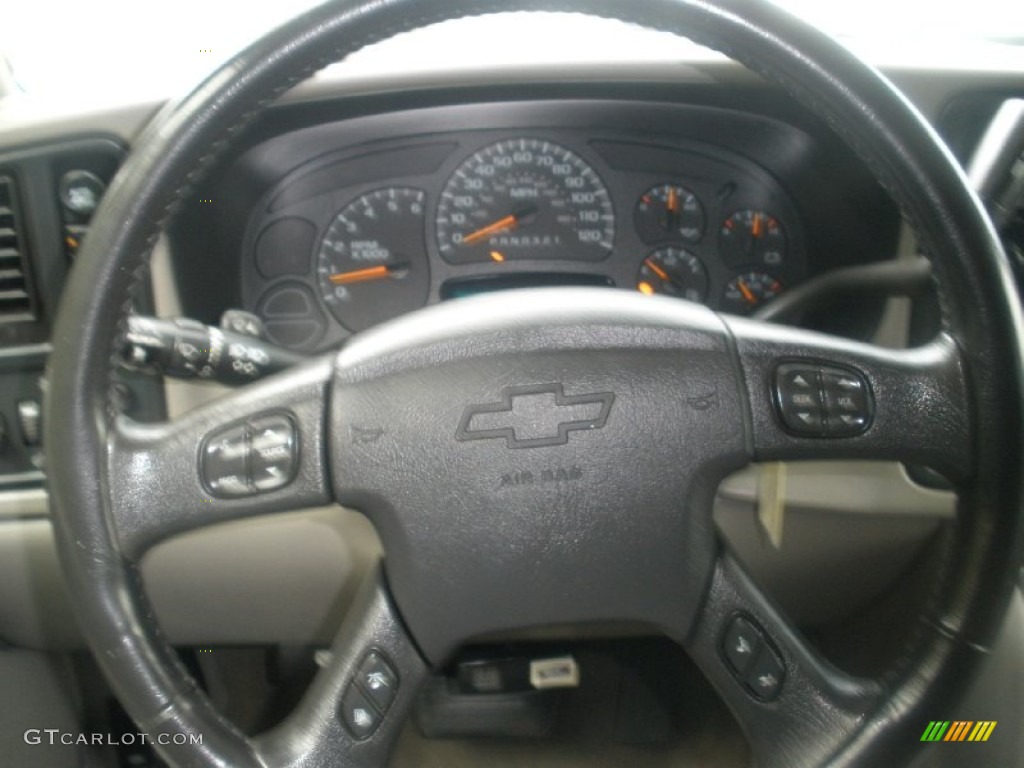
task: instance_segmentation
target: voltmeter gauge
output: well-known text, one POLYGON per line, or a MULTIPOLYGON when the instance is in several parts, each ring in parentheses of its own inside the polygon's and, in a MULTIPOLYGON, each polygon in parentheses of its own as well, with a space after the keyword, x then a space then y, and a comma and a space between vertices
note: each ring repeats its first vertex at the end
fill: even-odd
POLYGON ((674 247, 667 247, 655 251, 646 257, 640 265, 637 280, 637 290, 647 295, 662 294, 682 298, 696 302, 704 302, 708 291, 708 277, 705 267, 698 257, 683 249, 674 247))
POLYGON ((728 283, 722 297, 720 311, 742 315, 747 315, 777 296, 784 290, 783 284, 777 279, 765 273, 756 271, 750 271, 737 276, 728 283))

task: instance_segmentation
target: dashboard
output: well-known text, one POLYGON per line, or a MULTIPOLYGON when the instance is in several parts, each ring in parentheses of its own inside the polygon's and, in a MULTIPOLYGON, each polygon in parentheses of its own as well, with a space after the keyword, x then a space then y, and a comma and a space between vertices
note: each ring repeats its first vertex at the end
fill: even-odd
MULTIPOLYGON (((182 208, 155 253, 150 295, 135 297, 138 314, 190 318, 212 326, 232 307, 258 313, 274 341, 309 355, 342 344, 354 331, 416 308, 482 290, 595 281, 611 290, 673 289, 645 260, 663 269, 697 259, 706 274, 706 289, 692 296, 724 311, 749 311, 722 303, 731 280, 753 271, 776 278, 784 293, 838 268, 895 258, 904 248, 900 212, 851 151, 779 90, 740 74, 728 63, 702 66, 683 76, 659 63, 583 77, 573 71, 387 80, 310 82, 291 92, 246 129, 234 150, 215 163, 182 208), (758 213, 774 218, 785 242, 778 265, 771 249, 740 243, 741 263, 723 230, 726 220, 748 233, 769 225, 758 213), (541 150, 501 171, 502 185, 479 172, 498 151, 523 152, 523 141, 541 150), (516 224, 476 237, 463 258, 441 248, 512 215, 516 224), (347 274, 348 303, 327 301, 332 275, 347 274), (573 208, 570 178, 579 178, 594 201, 573 208), (557 254, 536 241, 502 242, 500 237, 562 237, 557 254), (464 227, 451 220, 455 197, 470 197, 464 227), (582 243, 596 210, 601 243, 582 243), (569 152, 573 171, 563 176, 545 164, 559 165, 569 152), (353 282, 351 272, 366 269, 387 275, 353 282), (445 191, 452 191, 448 221, 439 222, 445 191), (569 227, 557 221, 556 202, 572 215, 569 227), (367 206, 389 223, 375 228, 367 206), (349 222, 370 236, 347 234, 349 222)), ((61 183, 85 170, 106 184, 159 103, 53 116, 25 101, 7 106, 0 132, 0 173, 29 281, 34 319, 0 316, 0 416, 7 432, 0 454, 6 536, 0 536, 0 631, 17 645, 78 644, 52 551, 39 449, 18 418, 40 396, 52 317, 74 258, 66 238, 88 225, 88 216, 68 210, 61 183)), ((307 641, 332 623, 310 606, 337 606, 338 566, 372 550, 372 531, 311 514, 297 519, 252 521, 165 545, 146 566, 161 618, 175 642, 307 641)), ((757 475, 748 475, 723 488, 723 526, 768 572, 794 612, 811 621, 886 588, 947 508, 944 497, 911 484, 899 467, 789 467, 786 561, 807 565, 784 573, 756 525, 757 475), (871 578, 856 570, 848 596, 805 605, 807 582, 871 557, 871 578), (819 510, 850 511, 828 528, 819 510)), ((1018 71, 948 73, 936 89, 937 63, 915 70, 886 71, 929 116, 964 161, 1003 98, 1022 95, 1018 71)), ((138 421, 163 421, 217 396, 217 386, 126 375, 125 409, 138 421)), ((867 340, 878 334, 884 299, 857 293, 794 320, 807 327, 867 340)), ((917 298, 904 321, 912 333, 923 300, 917 298)))
MULTIPOLYGON (((664 97, 564 98, 553 92, 546 98, 492 100, 487 101, 423 106, 338 119, 323 116, 311 127, 309 114, 294 116, 294 124, 269 128, 228 163, 217 184, 203 192, 194 207, 190 231, 178 232, 185 249, 222 255, 226 274, 237 270, 239 305, 258 316, 271 342, 311 354, 337 345, 350 335, 423 306, 485 292, 526 287, 584 285, 664 295, 699 302, 726 313, 749 314, 814 275, 839 266, 891 257, 899 218, 852 158, 814 133, 816 126, 798 126, 777 116, 689 99, 682 103, 664 97), (842 174, 843 184, 827 184, 828 174, 842 174), (219 216, 205 214, 215 204, 219 216)), ((865 335, 873 322, 872 306, 837 313, 850 335, 865 335)), ((233 292, 226 283, 217 296, 233 292)))

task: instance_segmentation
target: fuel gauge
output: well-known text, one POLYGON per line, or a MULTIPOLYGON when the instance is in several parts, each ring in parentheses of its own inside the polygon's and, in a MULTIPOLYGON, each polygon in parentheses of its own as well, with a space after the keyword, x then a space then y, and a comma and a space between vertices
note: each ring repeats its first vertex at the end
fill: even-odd
POLYGON ((748 315, 780 294, 784 289, 783 284, 777 279, 765 273, 756 271, 749 271, 741 274, 732 279, 727 285, 723 295, 720 309, 724 312, 741 315, 748 315))

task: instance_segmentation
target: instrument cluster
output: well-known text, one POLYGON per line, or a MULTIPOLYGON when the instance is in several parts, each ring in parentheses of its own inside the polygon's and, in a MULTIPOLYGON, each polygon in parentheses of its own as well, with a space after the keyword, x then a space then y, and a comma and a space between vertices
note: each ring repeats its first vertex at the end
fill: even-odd
POLYGON ((316 351, 372 326, 425 305, 488 291, 548 285, 598 285, 702 303, 722 312, 749 314, 807 276, 802 228, 794 206, 778 183, 754 162, 716 146, 641 135, 546 127, 531 129, 438 132, 349 147, 307 163, 277 183, 248 221, 245 245, 244 293, 247 306, 259 314, 272 341, 300 350, 316 351))

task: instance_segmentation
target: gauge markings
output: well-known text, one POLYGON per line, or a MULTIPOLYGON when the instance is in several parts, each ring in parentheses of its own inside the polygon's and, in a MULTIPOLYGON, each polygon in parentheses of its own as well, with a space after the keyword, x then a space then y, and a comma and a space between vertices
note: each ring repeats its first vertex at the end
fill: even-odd
POLYGON ((421 306, 426 302, 429 280, 425 241, 425 193, 417 189, 402 187, 387 187, 362 194, 339 211, 323 236, 317 258, 317 275, 321 299, 338 321, 351 331, 358 331, 421 306))
POLYGON ((453 172, 442 192, 435 221, 438 247, 443 258, 454 264, 493 260, 496 250, 506 259, 576 259, 596 261, 607 257, 614 245, 615 219, 609 193, 594 170, 578 155, 552 142, 527 137, 496 142, 474 153, 453 172))
POLYGON ((749 271, 736 276, 728 283, 723 294, 721 306, 722 311, 738 314, 749 314, 774 298, 784 290, 782 282, 770 275, 757 271, 749 271))
POLYGON ((688 251, 674 247, 667 247, 656 250, 646 257, 641 264, 637 280, 637 290, 646 295, 663 294, 682 298, 696 302, 703 302, 707 295, 709 284, 708 274, 700 259, 688 251))
POLYGON ((766 211, 752 210, 742 210, 733 214, 723 222, 719 232, 719 249, 722 261, 731 267, 760 264, 770 267, 777 267, 783 264, 786 256, 787 244, 785 233, 777 219, 766 211))
POLYGON ((645 242, 652 243, 675 239, 680 239, 690 242, 698 242, 703 236, 705 225, 705 216, 703 206, 695 194, 688 189, 676 183, 664 183, 651 188, 641 195, 634 214, 635 227, 640 236, 645 242))

